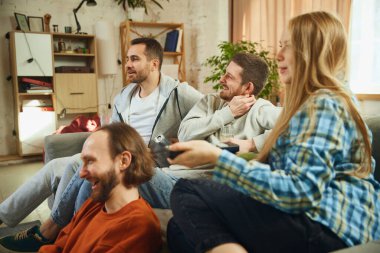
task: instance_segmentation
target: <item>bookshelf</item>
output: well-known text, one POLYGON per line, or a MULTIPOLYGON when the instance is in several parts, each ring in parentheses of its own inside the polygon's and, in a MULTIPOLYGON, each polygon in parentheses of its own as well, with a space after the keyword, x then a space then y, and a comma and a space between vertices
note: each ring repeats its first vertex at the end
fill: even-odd
POLYGON ((51 35, 47 33, 26 33, 19 31, 12 31, 9 36, 10 42, 10 57, 14 98, 15 132, 18 141, 17 146, 19 156, 41 154, 43 150, 43 138, 47 135, 53 133, 56 129, 55 105, 53 83, 54 83, 53 76, 52 39, 51 35), (50 88, 32 84, 29 80, 35 80, 42 83, 49 84, 50 88), (30 87, 35 85, 35 89, 30 87))
POLYGON ((166 34, 171 31, 177 29, 181 29, 181 33, 179 37, 180 45, 176 52, 164 52, 164 58, 162 70, 164 72, 169 71, 165 74, 171 75, 170 72, 178 75, 176 76, 172 76, 173 78, 177 78, 181 81, 186 81, 185 54, 184 26, 183 23, 165 23, 143 22, 125 21, 120 24, 121 59, 122 65, 122 72, 123 84, 126 85, 128 84, 128 77, 126 67, 126 61, 127 53, 130 41, 135 38, 140 37, 152 37, 159 41, 164 49, 165 46, 166 34), (175 68, 175 71, 172 69, 175 68))

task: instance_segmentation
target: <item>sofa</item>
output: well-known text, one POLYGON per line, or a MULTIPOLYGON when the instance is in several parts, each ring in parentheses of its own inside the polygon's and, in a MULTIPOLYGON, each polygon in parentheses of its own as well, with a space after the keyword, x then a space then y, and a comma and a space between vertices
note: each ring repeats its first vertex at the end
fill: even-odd
MULTIPOLYGON (((69 156, 81 152, 82 146, 85 140, 91 133, 86 132, 82 132, 78 133, 70 133, 46 136, 44 141, 45 155, 45 163, 55 158, 69 156)), ((373 135, 372 154, 377 162, 375 172, 375 178, 380 182, 380 115, 370 117, 364 119, 371 130, 373 135)), ((171 218, 172 214, 170 210, 154 209, 161 223, 161 229, 164 242, 166 239, 166 227, 169 219, 171 218)), ((171 171, 172 174, 181 177, 189 178, 210 176, 210 172, 209 168, 204 170, 200 170, 194 173, 194 171, 187 171, 181 170, 175 171, 171 171)), ((166 247, 162 252, 167 252, 166 247)))

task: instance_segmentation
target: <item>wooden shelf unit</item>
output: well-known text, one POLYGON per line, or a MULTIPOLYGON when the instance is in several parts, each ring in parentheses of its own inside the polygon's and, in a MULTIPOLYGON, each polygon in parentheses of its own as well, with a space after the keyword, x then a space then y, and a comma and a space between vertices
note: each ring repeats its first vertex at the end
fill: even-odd
POLYGON ((181 81, 186 81, 185 54, 184 26, 183 23, 165 23, 145 22, 125 21, 120 24, 120 32, 122 72, 123 84, 126 85, 128 84, 128 79, 126 65, 126 61, 127 53, 130 42, 133 38, 140 37, 153 37, 159 41, 164 48, 166 33, 174 29, 182 29, 182 33, 181 44, 180 52, 164 52, 164 60, 163 65, 168 60, 174 64, 178 64, 178 79, 181 81))
POLYGON ((14 96, 15 120, 15 133, 18 141, 17 146, 19 156, 39 155, 43 153, 43 140, 45 136, 54 133, 57 128, 58 116, 63 110, 67 114, 92 114, 98 112, 96 45, 95 37, 91 35, 84 35, 57 33, 41 33, 33 32, 11 31, 9 35, 11 70, 14 96), (90 68, 90 73, 56 73, 55 68, 61 66, 81 66, 90 68), (27 78, 52 83, 52 91, 30 89, 30 82, 22 78, 27 78), (65 52, 57 52, 59 39, 67 44, 65 52), (42 103, 41 100, 49 106, 31 106, 27 103, 42 103), (77 53, 73 50, 78 47, 83 50, 77 53), (69 46, 71 46, 70 52, 67 52, 69 46))

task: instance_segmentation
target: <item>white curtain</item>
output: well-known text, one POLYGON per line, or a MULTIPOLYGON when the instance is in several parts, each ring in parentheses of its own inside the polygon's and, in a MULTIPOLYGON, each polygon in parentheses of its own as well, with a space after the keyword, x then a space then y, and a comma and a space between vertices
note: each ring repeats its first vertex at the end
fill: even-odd
POLYGON ((282 32, 285 27, 287 22, 292 17, 307 12, 321 10, 325 10, 337 14, 341 19, 348 31, 350 16, 351 0, 232 0, 232 41, 235 42, 241 40, 248 40, 257 42, 261 42, 263 47, 273 53, 276 53, 278 42, 282 32))

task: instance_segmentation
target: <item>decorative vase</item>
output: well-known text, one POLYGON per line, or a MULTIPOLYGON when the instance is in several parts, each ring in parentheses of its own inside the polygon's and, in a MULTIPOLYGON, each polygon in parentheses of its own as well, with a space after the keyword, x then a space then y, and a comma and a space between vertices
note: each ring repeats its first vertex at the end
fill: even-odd
POLYGON ((143 7, 137 7, 133 9, 131 8, 128 9, 128 18, 133 21, 141 22, 144 21, 145 8, 143 7))

